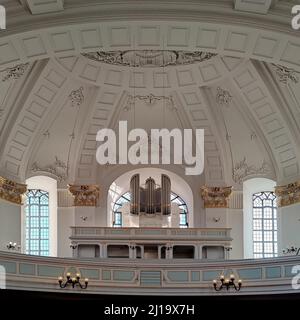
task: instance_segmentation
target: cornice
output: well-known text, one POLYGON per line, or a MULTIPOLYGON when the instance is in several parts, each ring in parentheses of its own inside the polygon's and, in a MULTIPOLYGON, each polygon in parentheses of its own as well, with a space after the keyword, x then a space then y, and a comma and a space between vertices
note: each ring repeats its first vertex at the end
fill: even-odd
POLYGON ((260 28, 291 34, 297 35, 297 32, 293 30, 290 26, 291 15, 290 10, 292 4, 285 4, 271 9, 267 15, 253 14, 248 12, 238 11, 234 10, 231 0, 225 1, 196 1, 190 0, 186 1, 174 0, 155 1, 151 0, 138 0, 139 6, 136 1, 80 1, 73 1, 65 4, 65 11, 50 13, 39 15, 31 15, 29 11, 19 7, 19 5, 14 7, 9 6, 7 12, 7 31, 1 32, 1 36, 5 36, 22 32, 46 28, 53 26, 61 26, 71 24, 77 24, 89 22, 114 21, 153 20, 161 19, 165 21, 198 21, 214 23, 223 23, 233 25, 248 26, 260 28))

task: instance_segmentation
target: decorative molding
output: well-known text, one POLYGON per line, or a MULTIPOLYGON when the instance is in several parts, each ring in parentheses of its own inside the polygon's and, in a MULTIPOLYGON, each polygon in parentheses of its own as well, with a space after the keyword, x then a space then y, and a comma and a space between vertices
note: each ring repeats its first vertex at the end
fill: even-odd
POLYGON ((44 14, 55 12, 63 11, 64 9, 64 0, 53 0, 49 1, 39 0, 20 0, 24 5, 26 7, 30 10, 31 14, 35 15, 44 14))
POLYGON ((72 91, 68 96, 72 104, 72 106, 80 106, 84 101, 84 97, 83 92, 84 88, 82 87, 81 87, 77 89, 72 91))
POLYGON ((36 162, 33 163, 31 169, 32 172, 46 172, 50 174, 55 176, 60 182, 66 180, 68 176, 67 171, 68 173, 68 168, 66 164, 63 161, 59 160, 57 156, 55 156, 55 161, 53 164, 46 166, 42 167, 36 162))
POLYGON ((29 63, 24 63, 26 64, 20 64, 10 68, 7 68, 1 72, 4 72, 5 74, 2 79, 3 83, 4 82, 11 79, 16 80, 23 76, 25 72, 29 66, 29 63))
POLYGON ((219 105, 223 105, 228 106, 229 104, 232 100, 232 96, 228 90, 223 89, 219 87, 217 89, 216 101, 219 105))
POLYGON ((22 196, 27 190, 27 185, 23 184, 20 184, 0 176, 0 198, 8 201, 13 203, 21 205, 22 203, 22 196))
POLYGON ((276 64, 272 64, 276 73, 278 80, 284 84, 287 84, 289 80, 290 81, 296 84, 299 82, 299 77, 294 69, 290 68, 280 65, 276 64))
POLYGON ((201 189, 201 196, 204 201, 204 208, 228 208, 229 206, 229 196, 231 195, 232 191, 232 187, 211 187, 203 186, 201 189))
POLYGON ((300 180, 283 186, 276 186, 275 188, 275 192, 278 198, 277 203, 278 207, 282 207, 291 205, 296 203, 300 203, 300 180))
POLYGON ((233 181, 240 184, 244 181, 245 178, 251 175, 262 175, 267 174, 271 171, 270 166, 265 160, 264 160, 262 164, 259 168, 253 165, 248 165, 246 161, 246 157, 244 157, 244 159, 237 163, 236 164, 233 169, 233 181))
POLYGON ((161 50, 129 50, 127 51, 101 51, 86 53, 81 54, 89 59, 97 61, 114 65, 118 65, 134 67, 163 67, 171 65, 186 65, 204 61, 210 59, 217 54, 207 52, 197 51, 183 51, 161 50))
POLYGON ((173 96, 157 96, 151 93, 151 94, 143 96, 144 95, 128 95, 127 103, 123 109, 126 111, 128 111, 132 109, 132 106, 134 106, 136 100, 140 100, 144 102, 146 105, 151 106, 155 105, 157 101, 165 100, 169 108, 174 109, 176 109, 174 105, 174 101, 172 97, 173 96))
POLYGON ((73 196, 74 198, 74 205, 77 206, 97 206, 97 204, 100 192, 99 191, 99 186, 95 185, 68 185, 69 190, 73 196))

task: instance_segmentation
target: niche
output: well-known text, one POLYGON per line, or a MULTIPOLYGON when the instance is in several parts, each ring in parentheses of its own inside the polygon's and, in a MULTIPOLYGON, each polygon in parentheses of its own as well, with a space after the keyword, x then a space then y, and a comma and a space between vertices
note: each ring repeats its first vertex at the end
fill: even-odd
POLYGON ((194 259, 195 246, 174 246, 173 249, 173 259, 194 259))
POLYGON ((158 246, 150 245, 145 245, 144 248, 144 259, 158 259, 158 246))
POLYGON ((205 259, 210 259, 215 260, 220 259, 224 259, 225 257, 224 251, 224 247, 220 246, 204 246, 202 249, 202 258, 205 259))
POLYGON ((82 245, 78 245, 78 257, 81 258, 98 258, 100 255, 100 249, 98 245, 91 245, 85 244, 87 245, 80 244, 82 245))
POLYGON ((107 257, 110 258, 129 258, 129 249, 128 245, 108 245, 107 250, 107 257))

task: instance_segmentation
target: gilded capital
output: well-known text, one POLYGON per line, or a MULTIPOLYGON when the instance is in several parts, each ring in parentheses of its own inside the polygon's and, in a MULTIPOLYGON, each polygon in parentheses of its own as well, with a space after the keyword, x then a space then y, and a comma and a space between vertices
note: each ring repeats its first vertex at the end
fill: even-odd
POLYGON ((275 188, 275 192, 278 198, 277 203, 278 207, 282 207, 291 205, 296 203, 300 203, 300 181, 295 181, 297 182, 292 183, 282 186, 278 186, 275 188))
POLYGON ((202 198, 204 201, 204 207, 207 208, 228 208, 229 206, 229 196, 231 195, 232 191, 232 187, 211 187, 203 186, 201 189, 201 194, 202 198))
POLYGON ((16 204, 22 204, 22 196, 27 190, 27 185, 23 184, 20 184, 10 180, 3 177, 0 177, 0 198, 16 204))
POLYGON ((77 206, 97 206, 97 204, 100 192, 99 191, 99 186, 95 185, 68 185, 69 191, 70 191, 74 198, 74 205, 77 206))

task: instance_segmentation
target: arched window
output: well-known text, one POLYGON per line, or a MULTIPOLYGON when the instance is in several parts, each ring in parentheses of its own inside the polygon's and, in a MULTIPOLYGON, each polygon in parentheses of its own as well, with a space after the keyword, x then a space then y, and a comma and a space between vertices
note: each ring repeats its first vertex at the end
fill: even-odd
POLYGON ((118 200, 114 203, 113 210, 114 219, 113 220, 113 226, 116 227, 122 227, 122 214, 120 210, 125 203, 129 203, 131 198, 130 192, 127 192, 118 198, 118 200))
MULTIPOLYGON (((120 197, 119 197, 117 201, 114 203, 113 208, 113 226, 116 227, 122 227, 122 214, 120 209, 121 209, 124 204, 130 202, 131 197, 130 192, 127 192, 120 197)), ((172 192, 170 197, 172 203, 176 203, 180 209, 180 228, 187 228, 188 226, 188 222, 187 215, 188 211, 187 206, 185 202, 181 197, 176 194, 172 192)))
POLYGON ((187 206, 184 200, 178 195, 172 192, 171 193, 171 201, 172 203, 176 203, 180 209, 180 228, 187 228, 188 226, 188 222, 187 215, 188 211, 187 206))
POLYGON ((26 254, 38 255, 45 256, 49 256, 49 194, 48 192, 36 189, 32 189, 27 192, 26 199, 25 207, 26 221, 26 254))
POLYGON ((277 242, 277 214, 276 195, 272 192, 261 192, 253 194, 252 200, 253 204, 253 252, 254 258, 261 258, 276 257, 278 253, 277 242))

